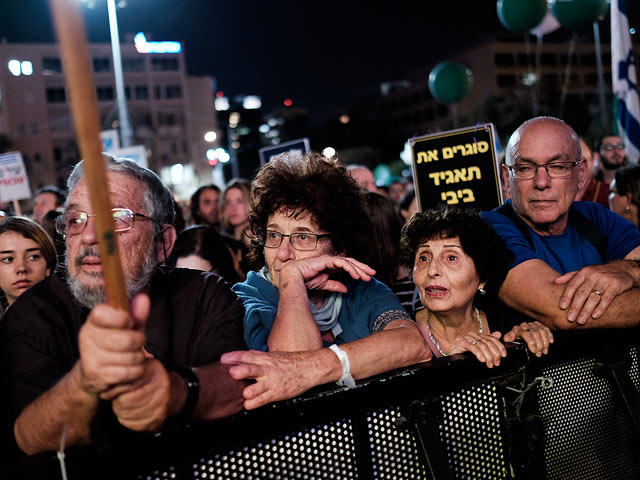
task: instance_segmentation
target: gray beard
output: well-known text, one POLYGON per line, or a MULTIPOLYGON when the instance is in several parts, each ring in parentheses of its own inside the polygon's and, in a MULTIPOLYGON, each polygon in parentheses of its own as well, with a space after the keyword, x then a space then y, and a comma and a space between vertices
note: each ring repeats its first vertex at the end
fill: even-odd
MULTIPOLYGON (((105 288, 103 286, 97 287, 90 287, 84 284, 77 278, 73 278, 69 273, 66 280, 72 294, 77 302, 89 309, 93 308, 99 304, 107 303, 105 288)), ((149 283, 158 266, 158 262, 155 257, 155 250, 152 243, 150 250, 144 257, 144 263, 140 266, 140 271, 136 278, 130 279, 125 275, 126 290, 129 300, 142 291, 149 283)), ((75 260, 75 265, 79 270, 82 260, 87 256, 98 256, 98 251, 97 247, 83 249, 75 260)), ((102 273, 91 273, 87 275, 100 280, 103 276, 102 273)), ((65 255, 67 265, 69 264, 68 251, 65 255)))

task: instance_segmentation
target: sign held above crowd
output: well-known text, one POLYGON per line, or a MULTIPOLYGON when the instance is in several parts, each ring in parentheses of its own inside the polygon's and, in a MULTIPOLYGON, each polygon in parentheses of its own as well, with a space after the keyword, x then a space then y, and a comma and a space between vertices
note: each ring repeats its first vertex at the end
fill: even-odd
POLYGON ((418 204, 421 211, 441 203, 473 206, 483 210, 489 210, 501 205, 502 199, 499 181, 499 166, 495 150, 495 128, 491 123, 478 126, 464 128, 417 137, 409 140, 412 153, 412 164, 418 204))

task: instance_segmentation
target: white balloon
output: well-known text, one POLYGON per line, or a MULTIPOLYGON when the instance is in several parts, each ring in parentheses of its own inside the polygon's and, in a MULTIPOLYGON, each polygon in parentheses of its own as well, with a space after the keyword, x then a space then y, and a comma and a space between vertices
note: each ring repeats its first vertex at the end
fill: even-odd
POLYGON ((546 35, 560 28, 560 24, 552 14, 549 10, 542 21, 535 27, 529 30, 530 33, 539 37, 546 35))

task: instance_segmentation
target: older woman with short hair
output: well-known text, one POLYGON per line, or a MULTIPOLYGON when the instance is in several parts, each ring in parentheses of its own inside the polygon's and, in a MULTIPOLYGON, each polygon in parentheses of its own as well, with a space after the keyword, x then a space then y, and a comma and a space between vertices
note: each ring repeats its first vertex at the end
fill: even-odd
POLYGON ((421 301, 425 308, 416 314, 417 323, 434 355, 440 357, 470 351, 481 361, 492 367, 499 364, 502 357, 506 356, 506 350, 501 341, 502 331, 507 331, 503 338, 507 342, 519 338, 525 341, 531 351, 538 356, 548 352, 549 344, 554 341, 550 329, 537 321, 525 322, 513 327, 507 325, 502 317, 493 313, 491 300, 497 303, 497 297, 483 303, 481 298, 489 292, 495 294, 506 276, 512 257, 504 242, 475 210, 449 206, 441 206, 412 216, 403 228, 400 249, 402 262, 412 270, 413 279, 420 293, 421 301))
POLYGON ((284 154, 271 160, 258 174, 252 185, 250 223, 254 238, 251 249, 251 257, 259 271, 249 272, 246 282, 233 286, 245 307, 245 338, 250 348, 269 352, 235 352, 221 358, 224 363, 238 364, 229 370, 233 377, 255 379, 257 383, 245 388, 245 408, 251 408, 272 401, 294 396, 318 384, 337 381, 353 386, 353 378, 361 378, 429 359, 431 355, 418 329, 389 288, 372 277, 374 270, 356 259, 370 239, 371 231, 363 203, 363 193, 341 164, 318 154, 311 154, 302 159, 284 154))

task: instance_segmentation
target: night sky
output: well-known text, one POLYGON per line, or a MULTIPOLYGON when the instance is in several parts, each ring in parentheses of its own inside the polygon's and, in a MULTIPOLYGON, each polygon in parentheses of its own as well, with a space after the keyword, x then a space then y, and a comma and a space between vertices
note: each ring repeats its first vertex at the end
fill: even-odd
MULTIPOLYGON (((259 94, 267 111, 288 97, 293 99, 295 105, 308 108, 316 120, 352 103, 385 80, 404 79, 412 71, 447 58, 452 52, 498 32, 507 33, 498 20, 495 0, 467 1, 411 1, 366 2, 326 0, 322 2, 303 1, 191 0, 128 0, 125 8, 117 10, 121 42, 125 34, 143 31, 149 40, 179 40, 184 41, 189 75, 213 75, 226 95, 259 94)), ((1 0, 0 5, 0 36, 11 42, 53 41, 53 32, 47 0, 1 0)), ((95 0, 95 9, 83 8, 91 41, 109 41, 106 0, 95 0)))

